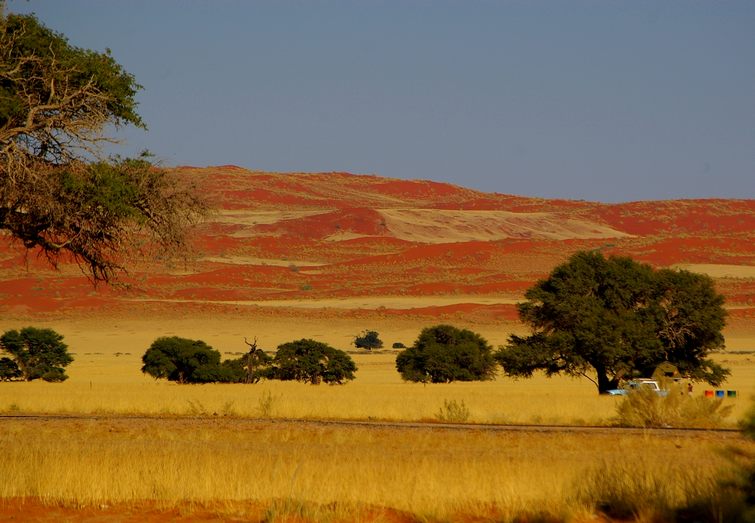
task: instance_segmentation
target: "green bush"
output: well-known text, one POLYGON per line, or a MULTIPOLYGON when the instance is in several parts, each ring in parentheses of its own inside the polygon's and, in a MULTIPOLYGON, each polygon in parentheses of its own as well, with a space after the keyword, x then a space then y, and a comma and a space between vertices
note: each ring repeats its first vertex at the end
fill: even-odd
POLYGON ((455 381, 470 381, 494 379, 496 362, 492 353, 492 348, 484 338, 474 332, 464 329, 459 329, 449 325, 439 325, 422 330, 413 346, 399 353, 396 360, 396 366, 403 379, 407 381, 441 383, 447 383, 455 381))
POLYGON ((32 327, 27 327, 20 330, 9 330, 0 337, 0 352, 4 352, 8 355, 0 359, 0 381, 6 381, 20 379, 26 381, 40 379, 50 382, 61 382, 67 379, 64 368, 72 362, 73 358, 68 351, 68 347, 63 341, 63 336, 51 329, 40 329, 32 327))

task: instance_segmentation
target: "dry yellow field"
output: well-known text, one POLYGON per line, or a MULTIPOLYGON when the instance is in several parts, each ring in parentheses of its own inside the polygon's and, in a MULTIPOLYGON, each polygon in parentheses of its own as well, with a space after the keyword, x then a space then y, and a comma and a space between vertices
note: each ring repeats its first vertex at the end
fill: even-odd
MULTIPOLYGON (((470 410, 470 422, 600 425, 609 423, 619 398, 597 396, 594 384, 585 379, 537 376, 528 380, 516 380, 500 377, 494 381, 427 385, 402 382, 394 367, 395 351, 384 351, 376 354, 350 349, 359 369, 355 380, 343 386, 314 386, 291 382, 268 381, 253 385, 232 384, 182 385, 153 379, 140 373, 141 356, 155 337, 173 335, 204 340, 227 357, 245 350, 243 339, 257 337, 261 347, 272 351, 280 343, 301 337, 311 337, 347 351, 354 336, 363 330, 362 323, 353 319, 321 321, 303 318, 269 318, 259 321, 223 317, 202 319, 193 317, 148 320, 130 319, 88 319, 33 323, 55 329, 64 335, 75 360, 67 369, 70 379, 60 384, 12 382, 0 384, 0 411, 57 413, 63 412, 177 415, 213 414, 252 417, 331 419, 433 420, 445 401, 462 402, 470 410)), ((720 354, 715 357, 733 370, 725 389, 737 391, 738 398, 725 401, 734 407, 729 421, 733 424, 742 416, 755 392, 755 354, 720 354)), ((377 320, 365 326, 377 329, 388 346, 395 340, 410 345, 423 326, 408 320, 377 320)), ((497 326, 471 325, 494 345, 503 344, 509 333, 497 326)), ((3 330, 26 325, 17 322, 0 326, 3 330)), ((697 384, 695 394, 702 394, 706 387, 697 384)))
POLYGON ((591 520, 595 501, 584 487, 592 481, 614 481, 630 488, 651 489, 660 482, 669 485, 662 493, 666 503, 683 503, 690 489, 706 490, 732 463, 720 450, 733 445, 745 451, 754 449, 737 435, 651 436, 644 434, 609 434, 502 432, 434 428, 414 429, 350 427, 232 419, 116 419, 82 420, 5 420, 0 426, 0 468, 3 472, 0 498, 36 497, 51 505, 86 506, 154 500, 167 507, 188 502, 210 503, 229 502, 228 510, 237 516, 260 505, 283 516, 299 515, 308 520, 356 520, 365 507, 382 507, 430 520, 455 520, 460 515, 510 520, 523 513, 540 513, 575 521, 591 520))
MULTIPOLYGON (((752 457, 755 445, 735 434, 655 435, 648 433, 591 433, 497 432, 469 429, 332 426, 291 421, 286 418, 433 421, 446 401, 462 402, 469 410, 471 423, 610 425, 619 398, 598 396, 592 382, 561 377, 446 384, 411 384, 402 382, 394 366, 396 351, 351 352, 359 368, 356 380, 340 387, 271 381, 253 385, 184 385, 154 380, 140 373, 141 356, 155 337, 171 335, 202 339, 228 356, 245 351, 243 337, 257 337, 261 347, 272 351, 280 343, 307 336, 347 350, 354 335, 367 328, 378 330, 388 346, 397 340, 410 345, 424 324, 376 315, 368 322, 351 318, 321 320, 299 316, 229 317, 84 318, 33 322, 33 326, 54 328, 63 334, 76 360, 67 369, 71 379, 62 383, 0 383, 0 412, 6 414, 53 413, 114 415, 96 419, 0 419, 0 500, 35 499, 50 506, 84 507, 155 502, 166 508, 195 503, 212 505, 215 515, 253 520, 316 521, 445 521, 480 518, 508 521, 524 514, 544 515, 555 521, 596 521, 596 507, 607 480, 632 494, 640 505, 638 521, 650 521, 661 507, 689 503, 690 492, 716 492, 717 480, 733 471, 731 445, 752 457), (134 419, 119 414, 145 414, 151 417, 134 419), (652 496, 663 484, 660 501, 652 496)), ((733 371, 726 389, 738 391, 738 397, 724 400, 734 408, 727 423, 734 425, 755 397, 755 354, 742 352, 752 340, 738 337, 734 346, 741 350, 715 356, 733 371)), ((510 331, 495 325, 459 324, 482 333, 494 346, 504 343, 510 331)), ((0 321, 2 331, 30 324, 0 321)))

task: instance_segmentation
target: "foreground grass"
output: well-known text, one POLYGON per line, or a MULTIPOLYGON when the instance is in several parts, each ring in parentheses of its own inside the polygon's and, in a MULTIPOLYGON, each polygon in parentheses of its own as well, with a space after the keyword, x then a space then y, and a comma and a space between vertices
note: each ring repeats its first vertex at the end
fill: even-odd
MULTIPOLYGON (((61 420, 4 420, 0 428, 0 498, 35 497, 47 503, 81 506, 154 500, 166 508, 187 503, 228 503, 228 510, 238 515, 245 505, 265 508, 269 515, 297 515, 312 520, 354 519, 356 514, 372 507, 389 508, 411 516, 433 520, 453 520, 462 517, 486 517, 504 521, 526 514, 562 520, 586 520, 593 516, 605 494, 596 487, 607 477, 618 487, 636 488, 636 477, 653 485, 665 484, 661 506, 665 511, 687 503, 691 487, 708 492, 731 462, 719 449, 730 444, 744 452, 753 452, 753 445, 736 435, 720 436, 702 433, 694 437, 563 433, 504 433, 479 430, 411 429, 316 426, 284 422, 213 419, 113 419, 101 421, 61 420)), ((653 506, 639 508, 652 516, 653 506)), ((647 498, 640 485, 639 499, 647 498)))

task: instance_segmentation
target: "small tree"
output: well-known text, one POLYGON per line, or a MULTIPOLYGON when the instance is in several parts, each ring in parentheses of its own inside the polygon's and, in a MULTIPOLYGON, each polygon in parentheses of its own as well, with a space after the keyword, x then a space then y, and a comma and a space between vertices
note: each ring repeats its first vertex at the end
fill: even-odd
POLYGON ((277 379, 302 381, 316 385, 322 382, 330 384, 341 384, 345 381, 354 379, 354 373, 357 368, 351 357, 343 351, 334 348, 326 344, 309 339, 302 339, 280 345, 273 360, 274 370, 274 375, 277 379))
POLYGON ((64 368, 74 360, 68 352, 67 346, 63 341, 63 336, 50 329, 40 329, 32 327, 27 327, 20 330, 9 330, 0 337, 0 348, 11 357, 0 358, 0 380, 8 380, 21 379, 27 381, 42 379, 49 382, 60 382, 67 379, 64 368))
POLYGON ((369 350, 382 348, 384 343, 380 340, 378 331, 366 330, 354 339, 354 344, 356 348, 363 348, 369 350))
POLYGON ((492 348, 484 338, 474 332, 464 329, 459 329, 449 325, 440 325, 423 329, 413 346, 399 353, 396 360, 396 367, 404 380, 419 382, 447 383, 455 381, 472 381, 493 379, 495 374, 495 362, 492 352, 492 348))

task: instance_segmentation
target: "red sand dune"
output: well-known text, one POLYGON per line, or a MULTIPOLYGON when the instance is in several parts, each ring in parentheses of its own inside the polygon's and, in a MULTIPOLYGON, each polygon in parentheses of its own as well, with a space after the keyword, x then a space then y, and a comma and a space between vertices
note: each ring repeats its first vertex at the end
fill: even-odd
MULTIPOLYGON (((126 279, 130 289, 102 287, 94 290, 75 265, 63 263, 57 272, 34 253, 25 254, 17 243, 0 241, 0 311, 8 316, 66 310, 134 307, 134 298, 177 300, 193 304, 204 299, 216 306, 241 301, 388 295, 444 296, 473 295, 511 299, 521 297, 528 286, 579 249, 600 249, 609 254, 629 255, 659 267, 680 264, 718 264, 755 267, 755 200, 692 200, 607 204, 579 201, 552 200, 484 193, 445 183, 353 175, 346 173, 261 173, 230 166, 204 168, 176 167, 176 174, 195 179, 219 211, 191 234, 197 258, 170 268, 152 262, 136 265, 126 279), (548 237, 548 227, 559 232, 548 237)), ((755 306, 755 278, 751 272, 740 278, 717 277, 719 289, 736 308, 736 317, 749 318, 755 306)), ((464 304, 428 308, 425 303, 414 312, 433 315, 474 314, 509 320, 516 316, 512 305, 488 306, 464 304)))

